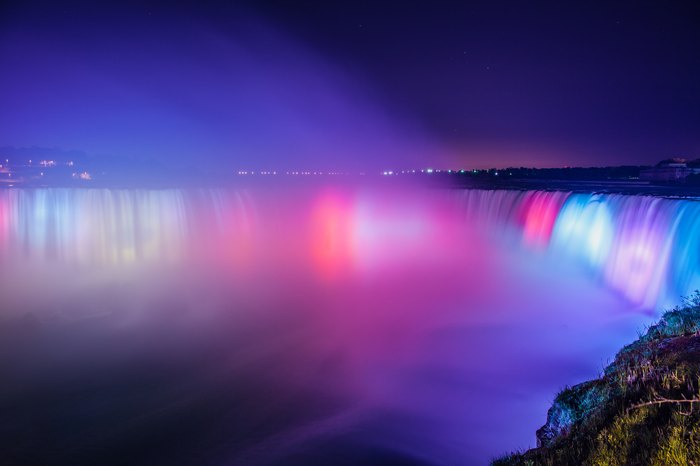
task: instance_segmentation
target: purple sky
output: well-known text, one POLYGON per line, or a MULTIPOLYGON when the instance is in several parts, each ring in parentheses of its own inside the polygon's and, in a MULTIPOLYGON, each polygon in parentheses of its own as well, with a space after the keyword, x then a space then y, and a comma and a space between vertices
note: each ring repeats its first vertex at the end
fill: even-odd
POLYGON ((284 1, 246 2, 229 6, 211 2, 166 7, 155 3, 92 3, 80 2, 7 2, 0 14, 0 146, 36 146, 80 150, 95 156, 121 156, 234 169, 296 168, 365 170, 422 166, 486 167, 511 165, 544 166, 646 164, 671 156, 700 157, 700 16, 693 4, 587 6, 496 2, 420 4, 309 2, 293 6, 284 1))

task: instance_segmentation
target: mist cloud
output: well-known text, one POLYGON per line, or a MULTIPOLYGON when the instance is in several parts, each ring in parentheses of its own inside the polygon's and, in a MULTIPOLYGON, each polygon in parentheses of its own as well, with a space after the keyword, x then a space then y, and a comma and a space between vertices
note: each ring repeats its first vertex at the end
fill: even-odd
POLYGON ((297 41, 251 15, 240 15, 226 31, 203 19, 190 19, 179 16, 132 18, 104 16, 86 18, 64 17, 38 20, 19 15, 0 38, 0 102, 0 145, 57 147, 83 150, 89 154, 151 159, 183 166, 194 164, 212 169, 339 169, 358 170, 420 165, 426 160, 439 161, 441 150, 406 118, 393 114, 361 79, 328 62, 297 41))

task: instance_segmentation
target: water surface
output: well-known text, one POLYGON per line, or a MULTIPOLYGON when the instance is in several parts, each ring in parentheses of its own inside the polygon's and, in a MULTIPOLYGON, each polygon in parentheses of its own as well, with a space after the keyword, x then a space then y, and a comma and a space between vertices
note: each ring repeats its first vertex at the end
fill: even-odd
POLYGON ((589 195, 571 193, 314 186, 231 190, 96 190, 50 189, 0 191, 0 323, 0 447, 11 464, 481 464, 509 450, 535 446, 534 431, 544 423, 547 408, 558 389, 596 376, 607 361, 664 307, 672 304, 698 284, 697 204, 639 196, 589 195))

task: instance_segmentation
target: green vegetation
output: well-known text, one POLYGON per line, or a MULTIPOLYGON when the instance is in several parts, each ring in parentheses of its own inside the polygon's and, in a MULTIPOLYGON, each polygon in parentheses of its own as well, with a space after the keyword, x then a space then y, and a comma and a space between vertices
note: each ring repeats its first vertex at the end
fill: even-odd
POLYGON ((558 466, 569 465, 700 465, 700 294, 697 290, 683 305, 665 313, 659 322, 648 329, 638 340, 622 349, 600 378, 564 390, 558 394, 547 416, 547 423, 537 432, 538 448, 510 455, 492 462, 493 466, 536 465, 558 466))

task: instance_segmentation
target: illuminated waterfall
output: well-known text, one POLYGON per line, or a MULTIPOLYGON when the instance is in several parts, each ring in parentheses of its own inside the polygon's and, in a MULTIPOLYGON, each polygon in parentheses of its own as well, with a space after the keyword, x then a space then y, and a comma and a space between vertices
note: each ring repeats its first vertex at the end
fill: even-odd
POLYGON ((180 260, 200 253, 210 245, 222 242, 225 235, 235 235, 235 229, 248 229, 249 215, 244 193, 236 192, 228 194, 213 190, 184 191, 180 190, 35 189, 31 190, 0 190, 0 251, 5 259, 46 260, 83 264, 123 264, 148 261, 166 263, 180 260))
POLYGON ((277 196, 270 205, 280 204, 265 213, 287 216, 262 228, 257 219, 259 198, 244 190, 208 190, 0 189, 0 256, 6 265, 16 261, 51 261, 76 264, 122 264, 150 262, 164 264, 208 258, 242 264, 257 242, 261 250, 289 241, 284 229, 294 223, 311 222, 311 241, 319 242, 306 253, 318 262, 349 260, 367 266, 385 253, 409 258, 411 249, 440 240, 440 225, 447 217, 431 216, 430 212, 450 204, 466 215, 467 226, 507 240, 515 238, 518 246, 580 264, 596 278, 640 306, 657 309, 671 305, 700 287, 700 203, 695 200, 609 194, 589 194, 546 191, 472 190, 458 192, 456 205, 443 196, 433 199, 435 209, 418 210, 408 200, 406 210, 389 203, 375 212, 358 196, 336 204, 310 199, 313 210, 304 205, 294 208, 296 201, 277 196), (308 221, 302 214, 314 210, 308 221))
POLYGON ((468 216, 474 220, 496 225, 521 238, 525 246, 546 249, 564 260, 576 260, 607 285, 623 294, 631 301, 648 308, 661 308, 671 306, 700 287, 700 202, 690 199, 666 199, 657 197, 611 194, 592 194, 534 191, 515 191, 499 190, 491 191, 471 190, 462 194, 468 216))

